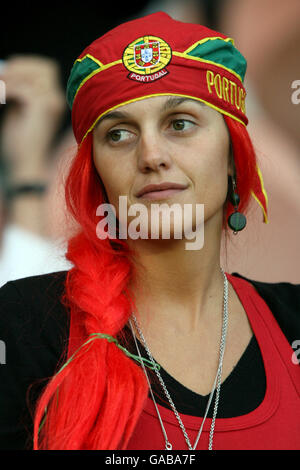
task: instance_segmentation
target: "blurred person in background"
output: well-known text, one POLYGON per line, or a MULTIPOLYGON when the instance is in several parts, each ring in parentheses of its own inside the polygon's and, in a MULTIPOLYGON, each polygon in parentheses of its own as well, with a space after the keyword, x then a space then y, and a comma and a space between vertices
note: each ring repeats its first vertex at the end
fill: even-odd
POLYGON ((2 234, 2 242, 0 258, 0 285, 12 279, 64 269, 71 265, 64 259, 64 247, 49 234, 47 195, 51 182, 52 162, 50 158, 59 125, 66 107, 64 95, 62 91, 58 65, 52 60, 42 56, 15 56, 6 61, 0 72, 0 79, 4 81, 6 86, 6 104, 2 105, 0 144, 1 144, 1 154, 7 168, 5 179, 6 190, 5 195, 6 214, 2 234))

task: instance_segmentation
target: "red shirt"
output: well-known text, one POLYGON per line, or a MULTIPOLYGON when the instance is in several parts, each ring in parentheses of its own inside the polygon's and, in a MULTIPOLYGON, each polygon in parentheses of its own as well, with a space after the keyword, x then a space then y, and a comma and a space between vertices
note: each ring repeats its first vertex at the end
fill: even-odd
MULTIPOLYGON (((292 361, 293 350, 281 330, 267 305, 249 282, 226 273, 228 280, 235 290, 245 310, 261 351, 265 369, 266 381, 266 392, 264 400, 254 411, 242 416, 223 419, 216 419, 213 443, 213 450, 300 450, 300 367, 292 361)), ((126 450, 165 450, 165 441, 153 402, 149 397, 126 450)), ((161 405, 157 405, 169 440, 173 446, 173 450, 187 450, 187 445, 174 413, 161 405)), ((203 418, 180 414, 192 445, 195 441, 203 418)), ((209 436, 211 419, 207 418, 196 450, 208 449, 209 436)))

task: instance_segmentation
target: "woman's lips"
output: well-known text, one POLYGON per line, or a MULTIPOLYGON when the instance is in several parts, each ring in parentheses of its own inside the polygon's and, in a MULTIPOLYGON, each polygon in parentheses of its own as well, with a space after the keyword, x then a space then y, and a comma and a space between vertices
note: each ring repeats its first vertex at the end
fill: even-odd
POLYGON ((172 188, 174 189, 170 189, 155 191, 148 192, 139 197, 142 199, 153 200, 157 200, 166 199, 173 196, 173 195, 183 191, 186 189, 178 189, 172 188))

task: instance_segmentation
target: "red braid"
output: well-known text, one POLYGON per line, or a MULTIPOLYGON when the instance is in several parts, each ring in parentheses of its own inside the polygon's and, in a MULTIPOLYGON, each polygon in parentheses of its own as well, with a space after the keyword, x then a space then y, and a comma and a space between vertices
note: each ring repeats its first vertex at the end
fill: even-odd
MULTIPOLYGON (((62 371, 50 381, 39 401, 36 411, 34 433, 34 448, 54 450, 89 449, 125 449, 143 407, 147 394, 148 386, 141 368, 124 354, 115 344, 103 339, 96 339, 80 350, 62 371), (45 413, 45 420, 39 435, 38 430, 45 413)), ((96 207, 104 201, 103 191, 91 157, 92 147, 92 138, 90 134, 80 148, 72 165, 66 183, 66 200, 68 209, 80 225, 80 231, 69 240, 67 258, 75 265, 68 273, 66 280, 64 302, 70 313, 70 319, 79 337, 70 339, 69 354, 73 353, 71 344, 81 345, 86 342, 90 334, 99 332, 115 336, 124 327, 130 315, 131 307, 126 287, 131 274, 131 266, 127 244, 118 241, 119 249, 114 251, 109 240, 100 240, 96 234, 96 207)))

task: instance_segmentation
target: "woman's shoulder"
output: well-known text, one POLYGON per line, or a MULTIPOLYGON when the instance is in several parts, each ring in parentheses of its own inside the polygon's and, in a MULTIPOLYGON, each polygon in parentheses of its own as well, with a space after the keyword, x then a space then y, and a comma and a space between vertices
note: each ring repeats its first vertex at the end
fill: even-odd
POLYGON ((252 284, 258 292, 268 293, 276 296, 277 300, 286 301, 289 303, 296 299, 300 299, 300 283, 295 283, 280 281, 282 282, 271 282, 259 281, 245 276, 234 271, 231 275, 243 279, 252 284))
POLYGON ((58 271, 52 273, 36 275, 8 281, 0 287, 0 305, 2 306, 6 304, 13 308, 14 306, 20 299, 24 300, 28 304, 33 306, 37 304, 41 307, 41 303, 58 302, 60 299, 63 293, 66 276, 68 271, 58 271))
POLYGON ((32 293, 33 289, 35 293, 44 292, 44 290, 48 291, 52 289, 62 289, 68 272, 67 269, 63 271, 58 271, 45 274, 40 274, 13 280, 8 281, 0 287, 0 291, 1 299, 6 297, 10 293, 14 291, 27 295, 32 293))
POLYGON ((0 288, 0 318, 1 336, 19 338, 30 340, 36 338, 54 338, 52 339, 65 337, 68 330, 68 318, 67 311, 61 300, 64 290, 65 279, 68 271, 58 271, 52 273, 32 276, 20 279, 9 281, 0 288))
POLYGON ((282 282, 265 282, 252 279, 246 277, 234 271, 231 275, 243 279, 252 284, 256 291, 264 300, 270 309, 280 327, 290 343, 291 344, 296 338, 300 338, 300 283, 282 282))

